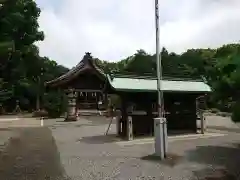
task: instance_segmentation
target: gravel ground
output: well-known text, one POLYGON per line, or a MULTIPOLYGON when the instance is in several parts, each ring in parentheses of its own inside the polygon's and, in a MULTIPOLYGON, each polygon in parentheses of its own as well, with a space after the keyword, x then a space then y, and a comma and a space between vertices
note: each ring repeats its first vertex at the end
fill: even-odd
MULTIPOLYGON (((52 130, 54 136, 60 153, 62 163, 65 168, 66 172, 72 180, 79 179, 87 179, 92 180, 99 179, 114 179, 118 180, 133 179, 158 179, 163 180, 167 179, 180 180, 180 179, 187 180, 203 179, 210 180, 211 176, 215 176, 219 180, 234 180, 238 172, 237 164, 240 164, 240 151, 238 146, 240 134, 225 132, 228 135, 221 137, 217 137, 205 139, 200 139, 181 141, 175 141, 169 144, 169 157, 166 161, 162 162, 151 156, 154 152, 154 148, 153 144, 138 145, 134 145, 126 147, 120 146, 113 142, 118 140, 111 135, 107 138, 104 135, 107 125, 106 121, 97 119, 94 123, 93 119, 82 119, 76 123, 66 124, 62 123, 49 126, 52 130)), ((110 133, 114 133, 116 129, 112 128, 110 133)))
MULTIPOLYGON (((81 118, 76 122, 67 123, 60 119, 44 121, 44 127, 32 126, 38 122, 31 122, 30 128, 25 125, 20 127, 12 126, 9 129, 5 124, 5 129, 0 129, 0 142, 5 142, 1 149, 0 160, 0 179, 7 180, 67 180, 109 180, 123 180, 136 179, 143 180, 147 179, 162 180, 227 180, 238 180, 239 167, 240 163, 240 144, 239 146, 240 133, 236 132, 220 131, 227 134, 224 136, 201 139, 174 141, 169 144, 169 156, 165 161, 160 161, 155 157, 151 155, 155 152, 153 144, 148 144, 125 146, 121 146, 114 142, 119 140, 113 135, 115 128, 111 125, 110 135, 106 136, 104 134, 108 126, 108 120, 98 117, 90 117, 88 118, 81 118)), ((19 126, 22 123, 18 122, 19 126)))
POLYGON ((206 125, 209 127, 227 128, 232 129, 237 129, 239 128, 239 124, 238 123, 234 123, 231 119, 230 117, 225 117, 213 115, 209 116, 206 116, 206 125))

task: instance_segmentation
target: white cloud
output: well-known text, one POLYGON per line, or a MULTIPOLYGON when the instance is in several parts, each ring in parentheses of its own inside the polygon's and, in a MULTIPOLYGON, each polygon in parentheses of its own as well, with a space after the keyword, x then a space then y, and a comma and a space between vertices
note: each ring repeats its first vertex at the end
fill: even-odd
MULTIPOLYGON (((77 64, 81 59, 85 52, 92 52, 93 56, 110 61, 120 60, 134 53, 141 48, 153 54, 155 50, 154 9, 154 0, 78 0, 54 0, 50 1, 42 0, 36 0, 41 7, 42 11, 39 21, 41 29, 45 32, 46 37, 43 42, 38 43, 41 55, 48 56, 61 64, 71 67, 77 64)), ((169 51, 173 51, 179 53, 184 51, 189 48, 203 48, 220 46, 225 43, 237 42, 240 38, 240 0, 160 0, 160 10, 161 26, 160 31, 161 45, 166 47, 169 51)))

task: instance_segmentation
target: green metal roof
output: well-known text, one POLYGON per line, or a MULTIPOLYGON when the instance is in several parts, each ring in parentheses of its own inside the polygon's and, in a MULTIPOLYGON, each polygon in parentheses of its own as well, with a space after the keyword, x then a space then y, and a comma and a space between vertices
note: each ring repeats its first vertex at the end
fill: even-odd
MULTIPOLYGON (((108 75, 109 81, 110 83, 113 88, 119 91, 145 91, 143 92, 157 91, 157 80, 155 79, 151 79, 131 78, 126 78, 118 77, 112 78, 108 75)), ((206 83, 198 81, 184 81, 166 80, 162 80, 161 83, 162 89, 163 91, 174 92, 211 92, 211 89, 206 83)))

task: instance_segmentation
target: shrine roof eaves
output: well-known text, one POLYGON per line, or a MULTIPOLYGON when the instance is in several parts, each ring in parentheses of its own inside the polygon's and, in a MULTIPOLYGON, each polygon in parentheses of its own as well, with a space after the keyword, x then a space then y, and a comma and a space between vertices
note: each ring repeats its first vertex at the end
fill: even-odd
MULTIPOLYGON (((116 73, 114 74, 109 74, 110 77, 119 78, 124 78, 139 79, 156 80, 157 80, 157 76, 152 74, 137 75, 135 74, 121 74, 116 73)), ((162 79, 164 80, 181 81, 191 81, 202 82, 202 79, 198 78, 194 78, 187 76, 186 77, 180 76, 182 77, 178 76, 174 76, 172 75, 166 76, 168 75, 163 75, 162 79)))
POLYGON ((66 82, 76 77, 82 71, 84 67, 87 63, 91 65, 96 71, 98 71, 101 76, 107 76, 104 73, 98 66, 94 61, 90 54, 91 53, 86 53, 86 54, 82 60, 74 67, 71 69, 66 73, 61 76, 57 77, 57 78, 50 81, 46 82, 46 85, 53 85, 53 86, 57 84, 66 82))
MULTIPOLYGON (((111 85, 115 90, 120 91, 125 91, 130 92, 128 91, 135 92, 152 92, 157 91, 157 81, 155 77, 155 79, 131 77, 112 77, 108 75, 108 78, 111 85)), ((211 92, 211 87, 202 81, 193 81, 187 80, 189 81, 183 80, 163 80, 161 81, 162 89, 163 91, 168 92, 185 92, 200 93, 204 93, 211 92)))
POLYGON ((61 81, 69 79, 71 77, 78 71, 82 68, 83 64, 81 61, 79 64, 71 69, 66 73, 58 77, 57 78, 50 81, 46 82, 47 85, 53 84, 61 81))

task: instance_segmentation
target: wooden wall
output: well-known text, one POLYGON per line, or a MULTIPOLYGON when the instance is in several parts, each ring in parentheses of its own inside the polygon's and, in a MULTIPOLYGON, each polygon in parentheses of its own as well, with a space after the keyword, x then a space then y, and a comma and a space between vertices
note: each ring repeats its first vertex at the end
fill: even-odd
MULTIPOLYGON (((177 93, 164 93, 164 105, 166 114, 168 130, 169 132, 176 131, 196 132, 196 100, 197 94, 177 93)), ((125 93, 125 100, 129 102, 126 104, 134 104, 132 108, 133 112, 128 112, 128 116, 132 116, 133 124, 133 132, 134 136, 140 136, 144 135, 149 136, 154 135, 153 128, 154 122, 153 118, 158 116, 157 115, 156 103, 157 99, 157 93, 125 93)))

